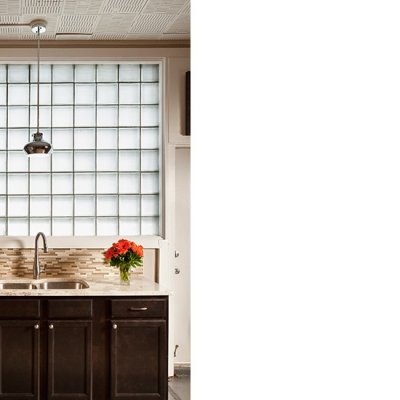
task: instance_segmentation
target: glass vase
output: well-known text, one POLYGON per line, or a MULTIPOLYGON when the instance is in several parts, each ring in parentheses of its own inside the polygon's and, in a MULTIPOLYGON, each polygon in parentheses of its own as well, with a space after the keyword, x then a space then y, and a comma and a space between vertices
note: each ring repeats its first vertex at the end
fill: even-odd
POLYGON ((120 268, 120 283, 123 285, 130 285, 130 267, 128 268, 120 268))

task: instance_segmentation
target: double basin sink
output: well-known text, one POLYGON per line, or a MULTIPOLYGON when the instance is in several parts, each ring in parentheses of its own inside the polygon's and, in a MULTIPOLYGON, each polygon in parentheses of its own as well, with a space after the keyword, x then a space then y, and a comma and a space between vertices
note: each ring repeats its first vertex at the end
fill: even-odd
POLYGON ((0 290, 43 290, 60 289, 58 290, 67 289, 84 289, 89 288, 88 283, 83 280, 70 278, 64 279, 49 279, 27 280, 0 280, 0 290))

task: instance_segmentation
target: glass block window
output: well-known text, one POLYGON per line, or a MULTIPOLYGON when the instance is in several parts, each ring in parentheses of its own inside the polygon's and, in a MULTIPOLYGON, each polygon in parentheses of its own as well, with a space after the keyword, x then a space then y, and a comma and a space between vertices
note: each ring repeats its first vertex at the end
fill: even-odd
POLYGON ((53 154, 49 157, 28 158, 23 151, 24 145, 31 140, 36 128, 36 65, 21 64, 13 65, 0 65, 0 235, 34 235, 41 230, 48 235, 64 236, 127 235, 158 235, 160 222, 160 107, 159 68, 157 64, 41 64, 40 69, 40 130, 53 147, 53 154))

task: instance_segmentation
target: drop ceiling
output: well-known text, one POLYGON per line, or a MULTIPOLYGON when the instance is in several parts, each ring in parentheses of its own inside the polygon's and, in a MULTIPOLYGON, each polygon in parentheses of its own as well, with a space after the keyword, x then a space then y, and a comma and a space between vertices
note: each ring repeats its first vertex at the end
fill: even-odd
POLYGON ((23 26, 2 27, 1 24, 25 24, 39 18, 47 20, 48 24, 46 33, 41 35, 42 40, 145 40, 190 40, 190 0, 0 0, 0 41, 15 40, 35 40, 36 38, 29 27, 23 26))

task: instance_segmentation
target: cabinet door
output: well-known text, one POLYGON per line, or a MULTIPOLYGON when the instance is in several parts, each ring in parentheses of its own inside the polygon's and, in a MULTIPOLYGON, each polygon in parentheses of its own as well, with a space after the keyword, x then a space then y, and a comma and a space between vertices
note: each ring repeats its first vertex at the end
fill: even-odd
POLYGON ((12 399, 16 400, 29 399, 39 399, 38 391, 39 387, 39 336, 40 326, 38 321, 30 320, 22 320, 16 321, 16 320, 0 321, 0 399, 12 399))
POLYGON ((167 386, 168 382, 167 371, 167 345, 166 324, 166 320, 142 320, 120 321, 114 320, 111 325, 111 400, 117 399, 132 400, 167 400, 167 386))
POLYGON ((91 321, 48 321, 48 400, 69 399, 92 399, 92 325, 91 321))

